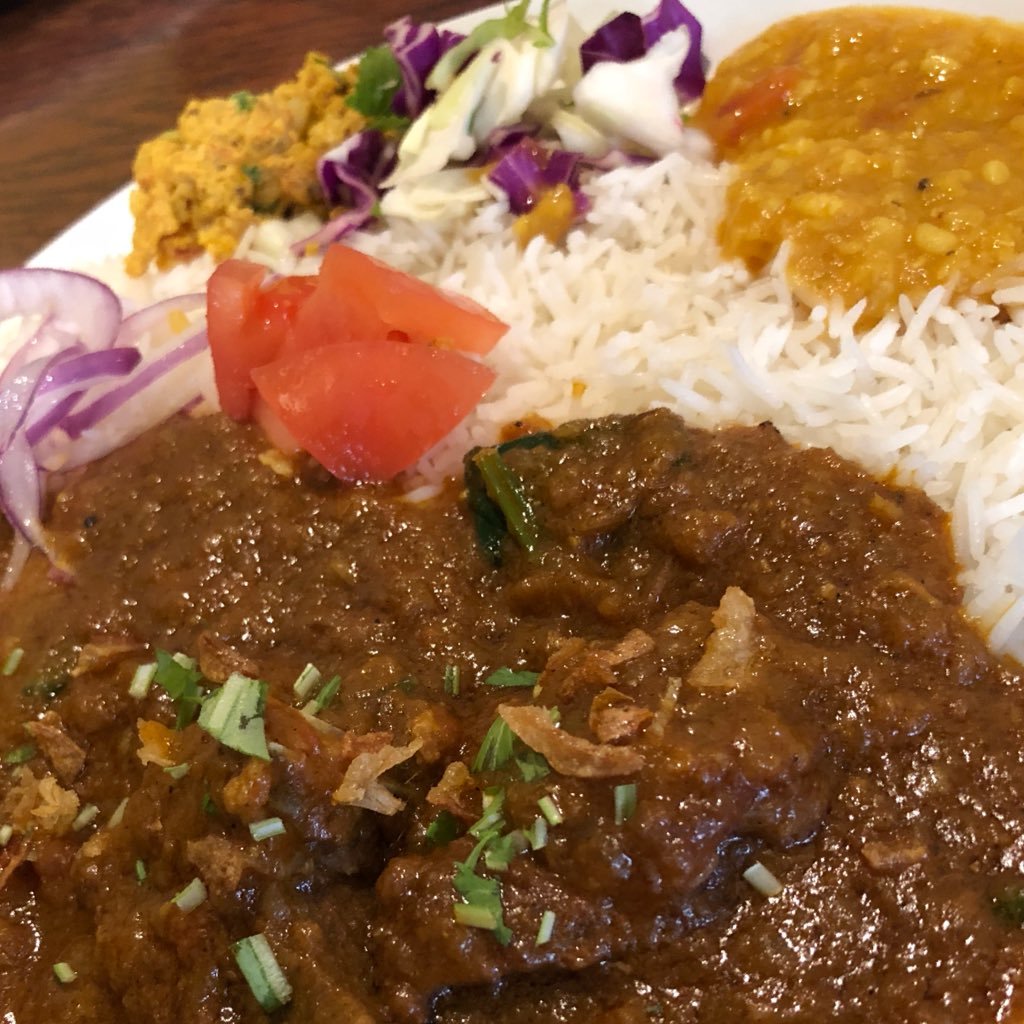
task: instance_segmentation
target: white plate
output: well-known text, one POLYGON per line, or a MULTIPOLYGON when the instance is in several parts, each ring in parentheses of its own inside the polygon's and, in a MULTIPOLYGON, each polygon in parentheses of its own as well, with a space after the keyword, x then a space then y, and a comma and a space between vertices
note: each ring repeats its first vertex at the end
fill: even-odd
MULTIPOLYGON (((29 265, 73 268, 94 264, 105 258, 128 253, 131 247, 132 220, 128 206, 128 185, 109 197, 55 238, 31 259, 29 265)), ((714 63, 740 44, 773 22, 791 15, 838 6, 828 0, 761 0, 755 4, 748 0, 690 0, 687 5, 701 21, 705 31, 704 50, 714 63)), ((997 16, 1010 20, 1021 19, 1021 0, 920 0, 915 6, 997 16)), ((595 27, 616 11, 626 9, 645 11, 653 7, 656 0, 569 0, 570 6, 584 26, 595 27)), ((452 20, 445 25, 456 30, 465 31, 500 7, 490 7, 452 20)), ((876 5, 890 5, 881 0, 876 5)))

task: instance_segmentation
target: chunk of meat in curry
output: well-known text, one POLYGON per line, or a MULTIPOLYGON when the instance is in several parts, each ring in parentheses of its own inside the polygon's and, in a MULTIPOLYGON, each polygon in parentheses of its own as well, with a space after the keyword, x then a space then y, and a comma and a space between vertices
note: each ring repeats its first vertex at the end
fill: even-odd
POLYGON ((872 479, 828 451, 791 449, 769 425, 706 434, 661 411, 569 425, 503 452, 537 517, 542 541, 530 557, 507 538, 498 567, 484 557, 458 487, 429 502, 407 503, 392 487, 342 486, 311 468, 285 479, 261 464, 255 433, 219 418, 173 420, 92 468, 55 498, 51 527, 76 579, 58 582, 34 559, 14 592, 0 597, 1 654, 21 646, 23 661, 0 689, 0 750, 23 752, 0 778, 2 812, 15 828, 0 861, 0 1002, 20 1023, 265 1020, 230 951, 234 941, 262 932, 293 989, 279 1020, 668 1022, 759 1020, 993 1021, 1021 1013, 1024 720, 1019 672, 995 660, 963 618, 943 516, 922 496, 872 479), (192 723, 175 730, 176 707, 158 684, 141 700, 128 695, 134 672, 158 648, 199 657, 219 677, 244 667, 270 684, 264 719, 271 759, 243 757, 192 723), (336 697, 312 720, 291 685, 309 661, 342 680, 336 697), (783 885, 768 899, 742 879, 761 862, 783 885), (186 912, 172 898, 198 877, 207 899, 186 912), (123 638, 116 657, 82 660, 104 636, 123 638), (280 817, 284 833, 258 841, 249 826, 280 817), (63 960, 78 976, 62 986, 51 972, 63 960), (84 827, 73 821, 90 804, 100 813, 84 827))

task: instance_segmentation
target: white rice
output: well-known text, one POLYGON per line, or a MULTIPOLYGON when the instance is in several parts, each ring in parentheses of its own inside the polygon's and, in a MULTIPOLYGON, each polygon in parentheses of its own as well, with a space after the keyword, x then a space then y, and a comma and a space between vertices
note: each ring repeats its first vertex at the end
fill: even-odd
MULTIPOLYGON (((513 326, 488 359, 499 380, 474 414, 420 464, 424 479, 455 472, 468 445, 493 441, 500 426, 530 412, 554 421, 667 406, 701 427, 772 420, 793 443, 831 447, 881 475, 894 470, 898 481, 916 484, 950 514, 968 611, 988 631, 993 648, 1024 656, 1024 279, 1007 280, 991 304, 967 298, 951 304, 942 288, 933 290, 916 308, 908 301, 866 333, 852 330, 859 309, 797 311, 783 275, 784 252, 765 276, 754 278, 739 264, 721 262, 714 240, 728 173, 697 152, 671 156, 649 167, 618 169, 590 181, 591 212, 562 249, 537 239, 521 252, 508 232, 508 215, 498 203, 482 208, 469 221, 439 224, 393 223, 387 231, 359 236, 357 246, 431 282, 469 294, 513 326)), ((315 262, 291 258, 288 245, 311 231, 310 221, 267 223, 247 236, 241 253, 284 271, 312 272, 315 262)), ((201 287, 212 266, 205 260, 133 282, 112 265, 99 270, 117 289, 141 302, 201 287)))

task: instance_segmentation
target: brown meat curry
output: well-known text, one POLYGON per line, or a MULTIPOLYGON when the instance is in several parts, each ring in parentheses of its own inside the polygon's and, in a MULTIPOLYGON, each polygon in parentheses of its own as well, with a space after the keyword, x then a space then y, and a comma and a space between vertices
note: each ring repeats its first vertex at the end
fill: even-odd
POLYGON ((56 578, 35 558, 13 592, 0 597, 0 658, 25 651, 0 688, 0 812, 10 834, 0 854, 0 1010, 11 1024, 166 1022, 469 1022, 1004 1021, 1021 1015, 1024 965, 1024 707, 1019 670, 996 661, 962 615, 944 518, 922 495, 871 479, 827 450, 792 450, 769 425, 706 434, 663 412, 569 425, 508 447, 498 456, 537 522, 533 541, 503 527, 478 489, 413 504, 391 488, 340 486, 311 467, 287 478, 260 461, 257 435, 217 417, 173 420, 70 482, 55 502, 49 523, 75 578, 56 578), (198 705, 158 680, 139 697, 131 684, 159 650, 192 658, 199 697, 237 673, 269 685, 257 714, 270 759, 239 753, 194 719, 198 705), (232 944, 261 933, 292 990, 285 1008, 264 1012, 235 961, 232 944), (320 711, 292 687, 308 662, 341 684, 320 711))

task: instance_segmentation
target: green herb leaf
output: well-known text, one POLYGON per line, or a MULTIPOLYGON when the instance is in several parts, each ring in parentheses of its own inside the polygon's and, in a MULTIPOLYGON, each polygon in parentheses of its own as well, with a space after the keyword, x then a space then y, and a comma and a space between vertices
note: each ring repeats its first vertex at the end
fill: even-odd
POLYGON ((500 882, 496 879, 485 878, 476 874, 474 869, 479 850, 492 836, 478 843, 473 855, 464 862, 457 862, 453 883, 455 890, 462 898, 462 903, 454 906, 455 918, 463 924, 492 931, 498 942, 504 946, 511 942, 511 932, 504 924, 500 882))
POLYGON ((469 828, 468 833, 477 838, 481 838, 489 832, 499 833, 505 824, 503 813, 506 791, 501 787, 491 787, 486 789, 483 794, 483 803, 484 807, 482 816, 469 828))
POLYGON ((135 862, 135 873, 138 883, 141 884, 147 879, 147 870, 144 861, 138 858, 135 862))
POLYGON ((513 757, 515 736, 502 718, 497 717, 484 736, 479 750, 470 769, 475 773, 498 770, 502 767, 513 757))
POLYGON ((230 98, 234 103, 238 111, 243 112, 247 112, 253 109, 257 98, 248 90, 241 90, 232 94, 230 98))
POLYGON ((346 104, 367 118, 370 127, 380 130, 401 130, 410 123, 408 119, 396 116, 392 109, 392 102, 402 82, 400 67, 393 53, 386 45, 368 49, 360 60, 355 87, 346 99, 346 104))
POLYGON ((502 837, 499 837, 492 841, 484 852, 484 862, 489 869, 497 871, 505 871, 513 859, 531 846, 526 833, 521 830, 515 830, 502 837))
POLYGON ((32 743, 27 743, 14 748, 3 755, 3 764, 9 766, 14 766, 24 764, 37 755, 37 749, 32 743))
POLYGON ((327 708, 333 700, 339 689, 341 680, 339 676, 335 676, 325 684, 317 695, 313 702, 312 714, 318 714, 327 708))
POLYGON ((223 745, 245 754, 266 760, 270 760, 265 737, 263 713, 266 699, 267 687, 265 683, 234 673, 229 677, 224 686, 210 694, 203 703, 198 724, 223 745))
POLYGON ((484 683, 489 686, 509 688, 513 687, 532 688, 539 678, 540 673, 527 670, 514 670, 508 667, 502 667, 493 672, 484 679, 484 683))
POLYGON ((458 819, 448 811, 441 811, 426 829, 426 838, 434 846, 446 846, 461 834, 462 826, 458 819))
POLYGON ((539 543, 539 530, 534 511, 525 495, 522 481, 516 473, 506 465, 495 448, 486 448, 477 452, 472 459, 481 474, 488 496, 501 512, 508 530, 527 555, 533 555, 539 543))
POLYGON ((256 165, 244 165, 240 168, 242 173, 250 182, 254 189, 259 188, 262 182, 262 171, 260 167, 256 165))
POLYGON ((550 774, 550 765, 542 754, 527 747, 518 740, 516 746, 515 762, 524 782, 531 783, 539 780, 550 774))
POLYGON ((174 655, 164 650, 156 650, 157 666, 154 681, 163 688, 175 702, 177 710, 176 728, 182 729, 192 721, 202 701, 203 692, 198 684, 203 677, 191 660, 181 655, 174 655))

